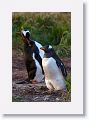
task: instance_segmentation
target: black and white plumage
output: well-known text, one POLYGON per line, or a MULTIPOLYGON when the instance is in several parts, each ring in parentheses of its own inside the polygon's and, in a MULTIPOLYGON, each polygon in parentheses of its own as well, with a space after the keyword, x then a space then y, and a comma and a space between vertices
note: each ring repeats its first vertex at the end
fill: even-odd
POLYGON ((24 46, 25 58, 25 62, 28 75, 28 81, 30 82, 34 80, 37 80, 35 81, 39 82, 43 81, 44 77, 44 73, 42 65, 42 59, 44 55, 44 51, 43 51, 39 48, 43 46, 39 43, 35 41, 31 40, 30 35, 30 34, 29 30, 22 30, 21 33, 23 37, 24 46))
POLYGON ((53 90, 60 90, 65 88, 66 87, 65 82, 64 76, 65 78, 67 75, 66 69, 63 63, 56 54, 54 50, 51 45, 47 45, 41 48, 44 52, 45 52, 44 57, 42 61, 42 63, 45 75, 45 81, 48 89, 53 90))

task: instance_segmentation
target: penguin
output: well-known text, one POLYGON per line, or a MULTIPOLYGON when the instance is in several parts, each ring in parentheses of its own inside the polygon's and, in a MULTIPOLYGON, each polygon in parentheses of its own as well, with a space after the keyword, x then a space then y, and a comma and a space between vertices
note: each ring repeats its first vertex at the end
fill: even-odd
POLYGON ((63 63, 57 55, 54 50, 52 46, 50 45, 46 45, 46 46, 39 48, 45 52, 44 56, 42 60, 42 64, 45 76, 45 81, 47 88, 51 91, 55 90, 54 91, 65 89, 66 89, 65 78, 67 76, 67 72, 65 67, 63 63))
POLYGON ((18 84, 25 83, 38 83, 44 81, 44 73, 42 65, 42 59, 44 55, 44 51, 43 51, 39 48, 43 46, 39 43, 35 41, 31 40, 31 34, 29 30, 22 30, 21 33, 23 39, 24 45, 25 62, 26 67, 28 75, 28 79, 24 81, 18 83, 18 84))

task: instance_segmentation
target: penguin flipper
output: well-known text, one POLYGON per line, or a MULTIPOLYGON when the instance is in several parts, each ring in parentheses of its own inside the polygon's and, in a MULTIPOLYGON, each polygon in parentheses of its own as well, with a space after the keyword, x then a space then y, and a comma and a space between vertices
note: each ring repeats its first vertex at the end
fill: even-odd
POLYGON ((56 60, 56 62, 57 66, 61 69, 63 76, 66 77, 67 76, 67 72, 65 66, 61 60, 59 59, 60 60, 56 60))

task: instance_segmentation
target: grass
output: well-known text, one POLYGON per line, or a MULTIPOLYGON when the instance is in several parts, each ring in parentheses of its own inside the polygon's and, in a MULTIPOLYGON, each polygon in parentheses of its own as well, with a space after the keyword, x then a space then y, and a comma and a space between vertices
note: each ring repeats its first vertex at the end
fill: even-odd
POLYGON ((16 96, 12 96, 12 102, 20 102, 23 98, 24 97, 16 96))
POLYGON ((66 57, 70 57, 71 55, 71 24, 71 15, 68 11, 68 13, 15 13, 15 11, 12 15, 12 44, 13 48, 18 49, 23 49, 23 44, 21 40, 21 36, 16 33, 21 31, 21 29, 28 29, 30 30, 32 39, 33 39, 41 43, 42 45, 51 44, 54 48, 58 55, 66 57))
POLYGON ((66 87, 69 94, 71 91, 71 74, 69 72, 65 81, 66 83, 66 87))

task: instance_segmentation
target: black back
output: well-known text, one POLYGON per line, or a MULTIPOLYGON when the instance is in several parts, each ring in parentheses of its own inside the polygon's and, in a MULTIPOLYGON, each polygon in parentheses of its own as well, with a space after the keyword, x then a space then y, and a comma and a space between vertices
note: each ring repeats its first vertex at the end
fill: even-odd
POLYGON ((57 55, 53 55, 53 57, 56 61, 57 66, 60 68, 61 68, 62 73, 65 78, 67 76, 67 72, 65 66, 62 61, 57 55))

